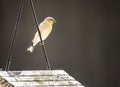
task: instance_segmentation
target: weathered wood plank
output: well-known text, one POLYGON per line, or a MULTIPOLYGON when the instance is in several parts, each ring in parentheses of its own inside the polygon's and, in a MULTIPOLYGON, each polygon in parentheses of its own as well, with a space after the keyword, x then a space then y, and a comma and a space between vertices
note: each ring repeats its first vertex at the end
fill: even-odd
POLYGON ((46 75, 44 76, 48 75, 46 76, 51 75, 69 75, 63 70, 45 70, 41 71, 25 71, 21 72, 20 76, 21 75, 46 75))
MULTIPOLYGON (((31 71, 0 71, 0 78, 2 78, 6 80, 6 83, 8 80, 8 84, 12 84, 15 87, 84 87, 81 83, 77 81, 71 76, 68 75, 70 74, 68 74, 63 70, 35 70, 31 71)), ((1 83, 3 84, 0 83, 0 86, 3 85, 5 85, 5 83, 1 83)), ((2 86, 4 87, 6 86, 2 86)))
POLYGON ((52 80, 56 81, 60 81, 71 80, 76 80, 71 76, 65 75, 61 76, 63 75, 59 76, 58 75, 54 76, 22 76, 8 77, 2 77, 8 81, 12 82, 19 81, 30 81, 37 80, 35 81, 39 80, 46 81, 51 81, 49 80, 54 81, 52 80))
POLYGON ((16 86, 22 85, 20 86, 26 86, 30 85, 33 86, 31 85, 35 86, 39 86, 37 85, 42 86, 83 86, 77 81, 36 81, 32 82, 9 82, 12 84, 16 86))
POLYGON ((23 76, 30 75, 46 75, 44 76, 49 75, 69 75, 63 70, 35 70, 31 71, 0 71, 0 75, 1 77, 6 76, 12 76, 19 75, 23 76))

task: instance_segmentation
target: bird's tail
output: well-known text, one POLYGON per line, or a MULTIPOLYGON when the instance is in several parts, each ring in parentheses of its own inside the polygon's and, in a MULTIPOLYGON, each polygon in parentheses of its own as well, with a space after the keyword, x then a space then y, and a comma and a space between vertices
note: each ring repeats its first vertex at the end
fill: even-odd
POLYGON ((35 47, 32 45, 28 47, 27 50, 27 51, 32 52, 33 52, 33 51, 35 47))

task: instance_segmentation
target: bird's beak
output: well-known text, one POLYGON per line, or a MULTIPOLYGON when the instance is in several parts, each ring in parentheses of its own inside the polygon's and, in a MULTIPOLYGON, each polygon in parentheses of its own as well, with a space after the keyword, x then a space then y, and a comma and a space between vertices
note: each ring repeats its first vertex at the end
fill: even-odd
POLYGON ((55 19, 53 19, 53 22, 56 23, 55 19))

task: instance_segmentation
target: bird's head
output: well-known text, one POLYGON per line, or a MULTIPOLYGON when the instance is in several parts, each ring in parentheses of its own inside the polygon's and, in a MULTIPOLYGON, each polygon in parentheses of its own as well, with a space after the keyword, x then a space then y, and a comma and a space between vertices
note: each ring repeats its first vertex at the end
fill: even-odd
POLYGON ((46 17, 44 21, 49 25, 52 26, 54 24, 52 23, 56 23, 55 19, 52 17, 46 17))

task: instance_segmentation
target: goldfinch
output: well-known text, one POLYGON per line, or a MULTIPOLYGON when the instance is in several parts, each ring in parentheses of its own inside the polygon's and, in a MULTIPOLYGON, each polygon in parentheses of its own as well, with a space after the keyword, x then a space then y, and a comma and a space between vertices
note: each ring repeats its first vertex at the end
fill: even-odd
MULTIPOLYGON (((52 17, 47 17, 43 20, 44 21, 40 23, 39 26, 38 25, 41 35, 43 42, 49 35, 51 33, 53 24, 56 22, 54 18, 52 17)), ((31 46, 27 48, 27 51, 32 52, 33 52, 33 51, 35 47, 40 41, 40 39, 38 31, 35 33, 33 40, 32 39, 32 43, 31 46)))

